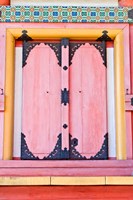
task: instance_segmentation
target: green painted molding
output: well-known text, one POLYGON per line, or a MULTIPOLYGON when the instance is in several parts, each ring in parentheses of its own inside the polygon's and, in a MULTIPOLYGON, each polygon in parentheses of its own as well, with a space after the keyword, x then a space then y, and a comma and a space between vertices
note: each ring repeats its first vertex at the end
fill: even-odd
POLYGON ((132 7, 83 7, 73 6, 69 7, 65 6, 0 6, 0 21, 3 22, 79 22, 86 23, 84 22, 100 23, 98 22, 105 23, 133 23, 133 18, 128 18, 132 16, 132 7))

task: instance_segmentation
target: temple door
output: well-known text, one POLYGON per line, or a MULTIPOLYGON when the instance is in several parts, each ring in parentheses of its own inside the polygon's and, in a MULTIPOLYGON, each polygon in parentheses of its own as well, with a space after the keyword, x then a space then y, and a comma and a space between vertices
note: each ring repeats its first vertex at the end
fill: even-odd
POLYGON ((21 149, 21 159, 34 160, 32 159, 43 160, 71 160, 108 159, 107 128, 107 111, 106 106, 107 102, 106 85, 106 72, 105 45, 101 42, 72 42, 67 39, 62 39, 61 42, 39 42, 25 41, 23 48, 23 85, 22 122, 21 149))

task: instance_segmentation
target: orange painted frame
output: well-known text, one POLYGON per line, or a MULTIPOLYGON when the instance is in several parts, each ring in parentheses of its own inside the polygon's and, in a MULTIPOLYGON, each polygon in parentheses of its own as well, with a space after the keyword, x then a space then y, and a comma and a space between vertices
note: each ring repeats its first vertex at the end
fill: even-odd
MULTIPOLYGON (((7 55, 11 55, 10 52, 11 48, 13 53, 14 49, 14 42, 13 42, 15 38, 17 39, 21 34, 21 32, 24 29, 28 29, 28 31, 29 35, 33 37, 35 39, 37 39, 35 32, 37 32, 37 28, 42 29, 40 30, 45 29, 44 30, 43 34, 41 31, 40 35, 41 34, 39 38, 43 37, 43 38, 49 38, 53 37, 53 33, 55 30, 59 33, 57 38, 65 37, 67 36, 73 39, 95 39, 100 36, 101 36, 103 30, 108 30, 109 34, 112 38, 113 39, 115 38, 117 55, 119 55, 120 51, 120 47, 117 46, 117 45, 123 37, 124 34, 124 41, 126 41, 125 34, 129 35, 128 34, 129 25, 127 24, 102 24, 98 25, 94 24, 40 24, 33 24, 29 23, 28 25, 23 23, 23 29, 21 27, 20 24, 10 24, 10 29, 8 24, 3 24, 0 26, 4 26, 5 30, 7 27, 7 35, 8 35, 7 39, 10 43, 10 51, 7 45, 7 55), (50 29, 49 36, 47 30, 49 29, 49 31, 50 29), (71 34, 70 31, 72 28, 73 32, 71 34), (36 28, 34 33, 33 28, 36 28), (119 33, 121 38, 118 37, 119 33), (44 37, 44 33, 46 34, 45 37, 44 37)), ((10 83, 10 87, 5 89, 6 95, 11 97, 7 99, 6 104, 6 112, 5 116, 7 114, 9 118, 8 118, 10 126, 6 126, 7 130, 10 130, 10 134, 13 131, 13 120, 11 117, 13 113, 13 99, 14 97, 12 92, 12 95, 10 89, 12 90, 14 83, 11 84, 11 79, 12 81, 14 77, 14 73, 10 71, 12 69, 6 69, 6 85, 10 83), (9 113, 8 111, 8 107, 12 108, 9 113), (10 77, 9 75, 9 71, 11 72, 10 77), (9 96, 8 95, 8 91, 10 95, 9 96)), ((14 173, 14 175, 19 172, 15 172, 16 168, 15 166, 19 163, 23 170, 18 167, 18 171, 20 172, 25 171, 25 166, 23 169, 22 165, 23 166, 28 162, 24 161, 8 161, 9 166, 11 166, 14 162, 13 166, 15 167, 11 172, 6 168, 6 173, 10 174, 14 173)), ((91 175, 92 171, 93 171, 97 172, 93 169, 98 167, 95 167, 102 162, 101 161, 97 161, 93 162, 93 168, 90 172, 87 172, 90 164, 90 161, 79 161, 81 162, 81 166, 84 167, 85 162, 88 166, 85 171, 84 171, 86 175, 91 175)), ((44 164, 42 162, 39 164, 39 168, 38 167, 32 170, 38 172, 37 174, 40 174, 39 171, 40 166, 42 170, 45 168, 46 169, 45 173, 51 169, 49 167, 58 163, 59 165, 58 161, 49 161, 49 164, 47 165, 43 168, 40 164, 44 164)), ((9 147, 10 151, 12 148, 12 134, 9 135, 10 140, 4 144, 4 147, 9 147)), ((122 90, 123 92, 117 100, 117 104, 122 101, 121 100, 121 96, 122 94, 123 104, 123 109, 124 109, 124 91, 124 87, 122 90)), ((126 52, 126 57, 125 61, 128 57, 129 60, 129 53, 128 44, 124 49, 124 56, 126 52)), ((1 166, 1 170, 0 175, 4 174, 3 173, 2 170, 4 166, 6 166, 7 162, 6 161, 2 161, 0 162, 1 166)), ((121 163, 117 161, 107 161, 105 162, 111 163, 108 165, 112 165, 113 163, 114 162, 114 165, 117 166, 116 164, 121 163)), ((74 167, 75 166, 71 165, 71 161, 66 162, 62 165, 67 164, 68 168, 74 167)), ((125 151, 121 158, 121 152, 118 156, 119 159, 124 159, 125 157, 125 151)), ((120 61, 117 56, 116 61, 117 64, 120 68, 121 61, 120 61)), ((127 166, 126 171, 127 176, 131 173, 128 166, 127 166)), ((14 65, 14 60, 12 55, 11 57, 11 63, 13 67, 14 65)), ((10 159, 10 152, 7 157, 5 155, 5 159, 10 159)), ((127 64, 127 68, 126 72, 128 75, 129 69, 128 71, 129 66, 127 64)), ((7 65, 9 68, 10 64, 9 61, 7 61, 7 65)), ((124 169, 123 172, 121 171, 121 175, 126 173, 124 169)), ((123 81, 124 75, 122 72, 122 80, 118 81, 123 81)), ((119 83, 120 82, 116 83, 117 87, 118 90, 119 86, 119 83)), ((125 139, 123 137, 121 141, 125 143, 125 139)), ((28 166, 31 166, 34 161, 27 161, 32 164, 28 166)), ((120 145, 118 140, 118 147, 122 148, 121 147, 121 143, 120 145)), ((72 175, 76 173, 72 170, 72 175)), ((106 167, 104 162, 103 166, 101 167, 106 167)), ((107 174, 109 173, 109 170, 106 170, 107 174)), ((118 74, 119 70, 118 68, 117 70, 117 74, 118 74)), ((125 109, 123 112, 123 117, 124 115, 125 109)), ((114 169, 112 173, 110 174, 114 174, 114 169)), ((72 163, 77 164, 75 161, 72 163)), ((6 117, 5 118, 5 120, 7 124, 6 117)), ((61 166, 59 171, 61 170, 62 166, 61 166)), ((132 151, 128 151, 126 152, 130 152, 132 151)), ((123 83, 122 87, 124 86, 123 83)), ((126 163, 127 161, 123 162, 126 163)), ((130 157, 132 157, 131 154, 130 157)), ((119 90, 118 93, 119 95, 119 90)), ((118 133, 117 136, 118 138, 118 133)))

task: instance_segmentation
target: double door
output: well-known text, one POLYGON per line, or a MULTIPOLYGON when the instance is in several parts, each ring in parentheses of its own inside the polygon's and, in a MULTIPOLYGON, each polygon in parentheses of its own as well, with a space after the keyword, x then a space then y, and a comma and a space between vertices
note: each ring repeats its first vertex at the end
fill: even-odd
POLYGON ((21 155, 21 159, 34 160, 34 159, 41 160, 76 160, 99 159, 108 159, 107 117, 107 100, 106 77, 107 69, 106 67, 105 42, 73 41, 65 38, 60 41, 48 41, 36 42, 34 41, 24 42, 23 51, 23 92, 22 115, 21 155))

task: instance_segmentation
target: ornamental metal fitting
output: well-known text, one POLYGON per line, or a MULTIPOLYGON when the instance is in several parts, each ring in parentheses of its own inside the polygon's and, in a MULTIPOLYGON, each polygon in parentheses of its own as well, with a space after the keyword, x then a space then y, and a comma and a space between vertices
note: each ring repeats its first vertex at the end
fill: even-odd
POLYGON ((65 89, 64 87, 64 90, 61 90, 61 104, 64 104, 66 107, 67 103, 69 103, 69 92, 66 87, 65 89))
POLYGON ((108 35, 107 33, 109 32, 105 30, 102 32, 104 34, 96 40, 99 41, 112 41, 112 40, 108 35))
POLYGON ((61 46, 64 46, 65 49, 68 45, 69 47, 69 39, 65 38, 64 37, 61 41, 61 46))
POLYGON ((28 33, 27 30, 23 30, 22 33, 22 35, 16 40, 21 41, 25 41, 26 42, 34 40, 30 37, 29 37, 27 33, 28 33))

